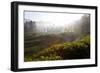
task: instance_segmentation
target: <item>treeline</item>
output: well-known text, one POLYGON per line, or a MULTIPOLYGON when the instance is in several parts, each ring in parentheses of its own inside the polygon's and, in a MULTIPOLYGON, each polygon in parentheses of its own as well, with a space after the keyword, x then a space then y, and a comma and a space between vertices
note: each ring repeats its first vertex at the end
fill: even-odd
MULTIPOLYGON (((40 21, 36 21, 28 20, 24 21, 24 33, 31 33, 42 34, 40 35, 45 34, 58 34, 62 33, 71 32, 78 34, 90 34, 90 15, 89 14, 85 14, 85 15, 80 18, 82 19, 73 22, 73 23, 68 24, 66 23, 65 25, 61 24, 63 25, 59 27, 55 26, 55 25, 52 20, 52 23, 47 22, 43 21, 42 22, 40 21)), ((66 22, 68 21, 67 19, 66 22)))

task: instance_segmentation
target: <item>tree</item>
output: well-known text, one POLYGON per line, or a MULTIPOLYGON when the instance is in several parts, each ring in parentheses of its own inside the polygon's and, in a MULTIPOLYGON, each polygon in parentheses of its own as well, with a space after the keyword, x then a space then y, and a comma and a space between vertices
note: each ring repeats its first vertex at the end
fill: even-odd
POLYGON ((81 25, 80 26, 82 35, 83 34, 90 34, 90 15, 88 14, 89 15, 84 15, 81 19, 80 23, 81 25))
POLYGON ((25 33, 33 32, 34 34, 36 31, 36 22, 34 22, 30 20, 31 21, 26 21, 24 24, 24 29, 25 33))

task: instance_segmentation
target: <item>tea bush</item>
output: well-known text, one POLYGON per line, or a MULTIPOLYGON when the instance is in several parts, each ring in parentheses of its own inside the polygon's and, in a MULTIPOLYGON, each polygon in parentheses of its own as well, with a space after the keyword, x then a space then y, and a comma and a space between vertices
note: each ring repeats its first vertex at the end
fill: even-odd
POLYGON ((66 42, 62 44, 57 44, 50 46, 52 47, 46 48, 36 54, 33 54, 32 57, 26 59, 26 56, 25 58, 26 60, 24 61, 39 61, 54 60, 59 60, 74 59, 85 59, 83 58, 87 59, 85 58, 90 58, 90 36, 88 35, 83 37, 82 37, 78 40, 77 40, 70 42, 66 42))

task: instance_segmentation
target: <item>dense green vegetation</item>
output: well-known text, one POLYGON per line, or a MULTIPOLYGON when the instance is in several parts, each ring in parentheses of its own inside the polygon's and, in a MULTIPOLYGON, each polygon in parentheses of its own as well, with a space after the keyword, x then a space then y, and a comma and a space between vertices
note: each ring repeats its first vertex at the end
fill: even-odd
MULTIPOLYGON (((30 45, 30 47, 25 46, 24 59, 24 61, 39 61, 54 60, 60 60, 75 59, 83 59, 90 58, 90 37, 89 35, 85 35, 81 37, 80 37, 73 41, 67 41, 61 42, 60 40, 51 44, 52 43, 48 44, 47 43, 48 47, 47 46, 43 46, 43 40, 42 40, 40 41, 39 39, 34 41, 36 42, 34 43, 35 42, 31 40, 34 39, 31 37, 24 40, 26 40, 30 41, 29 40, 29 38, 32 42, 31 41, 32 45, 30 45), (42 41, 42 44, 41 42, 41 41, 42 41)), ((43 39, 45 37, 43 37, 39 37, 38 38, 43 39)), ((26 41, 25 44, 27 43, 31 43, 26 41)), ((33 38, 36 39, 38 37, 36 37, 33 38)), ((50 41, 45 41, 46 43, 50 41)), ((56 37, 56 39, 55 42, 57 39, 56 37)), ((49 37, 50 39, 50 36, 49 37)))

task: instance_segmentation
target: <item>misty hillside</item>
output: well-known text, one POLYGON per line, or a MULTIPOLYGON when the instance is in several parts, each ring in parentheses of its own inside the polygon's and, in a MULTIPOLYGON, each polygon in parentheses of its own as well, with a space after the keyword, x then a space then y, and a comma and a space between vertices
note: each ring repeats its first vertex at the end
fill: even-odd
POLYGON ((25 19, 24 24, 24 58, 25 56, 24 61, 33 61, 50 60, 57 60, 74 59, 81 59, 90 58, 90 16, 88 15, 83 15, 81 19, 72 23, 68 24, 59 24, 59 21, 58 23, 57 21, 58 24, 52 23, 54 22, 40 21, 34 21, 27 19, 25 19))
POLYGON ((77 35, 79 33, 83 33, 81 34, 86 33, 90 33, 90 24, 89 20, 90 22, 90 17, 88 16, 83 16, 80 21, 76 21, 75 23, 67 24, 63 24, 62 26, 58 26, 58 25, 53 23, 53 22, 39 21, 32 21, 27 19, 27 21, 25 18, 24 29, 25 33, 29 33, 27 32, 31 33, 29 32, 38 33, 42 34, 40 33, 45 34, 55 34, 67 32, 71 32, 76 33, 77 31, 77 35), (72 24, 74 25, 71 25, 72 24))

